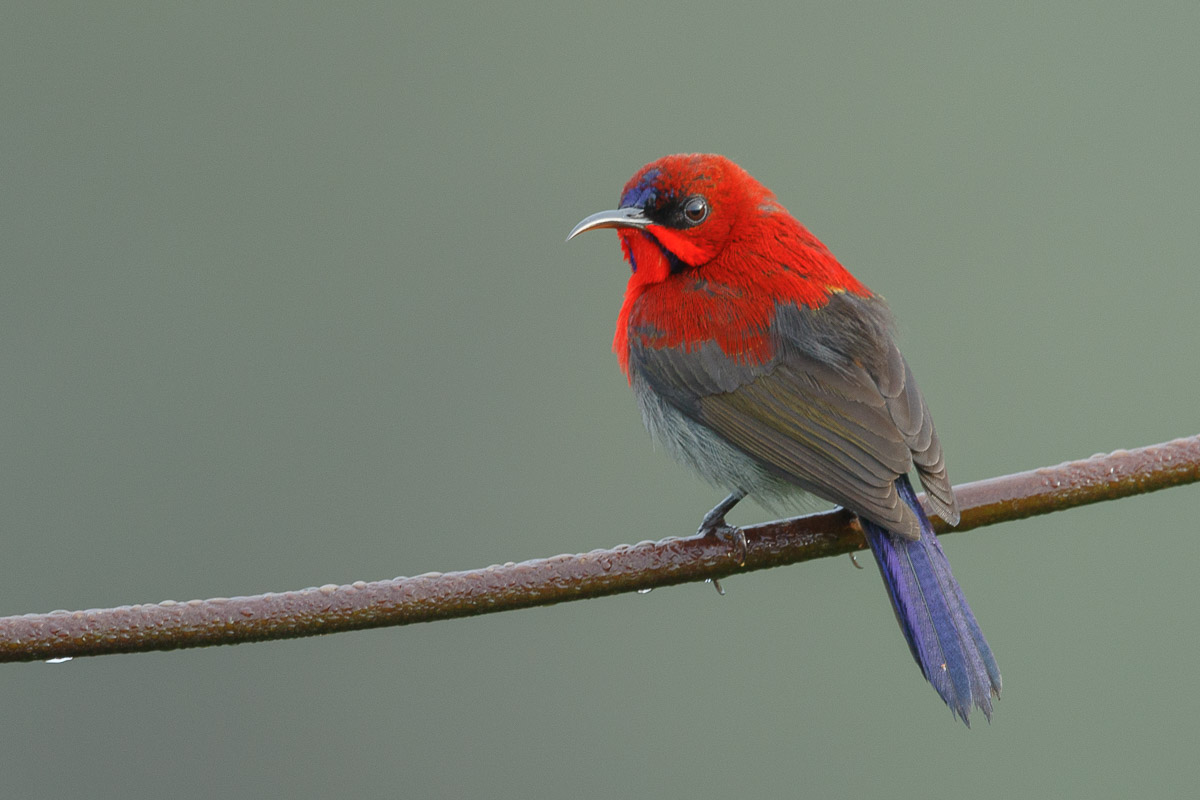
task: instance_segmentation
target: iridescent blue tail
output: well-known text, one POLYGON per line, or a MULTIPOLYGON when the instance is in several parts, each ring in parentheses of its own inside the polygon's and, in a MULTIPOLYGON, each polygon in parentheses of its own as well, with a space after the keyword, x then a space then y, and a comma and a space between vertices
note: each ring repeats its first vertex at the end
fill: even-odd
POLYGON ((1000 695, 1001 677, 994 657, 957 582, 951 573, 949 564, 907 477, 901 477, 896 484, 901 497, 917 514, 921 522, 921 539, 914 541, 895 536, 866 519, 862 520, 867 539, 879 566, 900 627, 921 670, 951 710, 969 726, 968 714, 972 703, 980 708, 990 722, 992 710, 992 698, 1000 695))

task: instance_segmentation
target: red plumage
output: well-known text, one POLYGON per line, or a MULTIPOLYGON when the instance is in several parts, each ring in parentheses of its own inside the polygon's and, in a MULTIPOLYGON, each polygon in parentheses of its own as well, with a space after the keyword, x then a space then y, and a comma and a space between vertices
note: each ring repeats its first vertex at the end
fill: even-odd
POLYGON ((660 333, 643 337, 646 344, 658 347, 686 347, 712 339, 730 357, 745 363, 762 363, 771 357, 769 327, 777 298, 788 298, 812 308, 824 305, 831 293, 846 291, 864 296, 869 291, 838 263, 830 251, 786 210, 765 187, 737 165, 720 157, 696 155, 671 155, 645 166, 627 183, 623 195, 635 191, 648 173, 657 172, 656 183, 664 193, 705 193, 712 221, 729 221, 712 229, 706 225, 680 231, 652 223, 643 230, 624 228, 618 231, 627 261, 637 265, 627 285, 612 346, 628 378, 630 326, 653 328, 660 333), (667 252, 690 266, 703 265, 703 270, 671 271, 667 252))
POLYGON ((749 493, 785 501, 807 491, 858 514, 913 658, 952 711, 966 722, 972 703, 989 716, 1001 685, 998 668, 911 485, 908 473, 914 469, 926 490, 929 507, 952 525, 960 517, 928 406, 895 343, 887 305, 847 272, 817 238, 793 218, 765 187, 732 162, 716 155, 675 155, 648 164, 625 185, 619 208, 586 217, 570 235, 597 228, 616 228, 631 272, 612 344, 650 432, 674 457, 732 493, 703 519, 701 534, 741 535, 725 524, 724 514, 749 493))

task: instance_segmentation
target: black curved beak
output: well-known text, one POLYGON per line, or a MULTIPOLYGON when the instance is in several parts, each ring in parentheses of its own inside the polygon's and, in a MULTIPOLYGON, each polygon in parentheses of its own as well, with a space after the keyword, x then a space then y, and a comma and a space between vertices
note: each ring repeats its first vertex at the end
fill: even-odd
POLYGON ((603 211, 591 215, 583 219, 572 229, 567 238, 567 242, 582 232, 596 229, 609 228, 628 228, 645 229, 651 222, 645 216, 642 208, 636 207, 628 207, 619 209, 603 211))

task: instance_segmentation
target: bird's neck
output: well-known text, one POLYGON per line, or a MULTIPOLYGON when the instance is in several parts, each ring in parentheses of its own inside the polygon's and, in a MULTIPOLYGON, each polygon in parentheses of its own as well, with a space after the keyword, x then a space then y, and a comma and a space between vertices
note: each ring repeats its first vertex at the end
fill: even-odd
POLYGON ((773 357, 770 330, 777 306, 788 303, 811 308, 821 308, 834 293, 845 292, 867 296, 871 292, 844 269, 816 237, 786 213, 764 213, 737 229, 727 245, 712 260, 700 266, 674 270, 652 240, 631 243, 637 268, 629 279, 616 330, 613 347, 627 376, 631 339, 653 348, 682 347, 690 350, 712 340, 728 356, 744 363, 764 363, 773 357))

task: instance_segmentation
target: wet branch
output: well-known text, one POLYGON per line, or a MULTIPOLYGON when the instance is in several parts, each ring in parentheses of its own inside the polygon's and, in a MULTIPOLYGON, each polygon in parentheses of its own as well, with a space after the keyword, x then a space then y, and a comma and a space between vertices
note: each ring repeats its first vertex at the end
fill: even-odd
MULTIPOLYGON (((0 618, 0 661, 23 661, 197 647, 319 635, 343 631, 433 621, 537 606, 725 576, 855 551, 866 546, 853 516, 839 510, 747 527, 745 565, 739 564, 736 548, 714 539, 676 538, 453 573, 429 573, 411 577, 243 597, 175 602, 0 618)), ((952 530, 935 518, 937 532, 961 531, 1200 481, 1200 435, 1170 442, 956 486, 962 516, 960 525, 952 530)))

